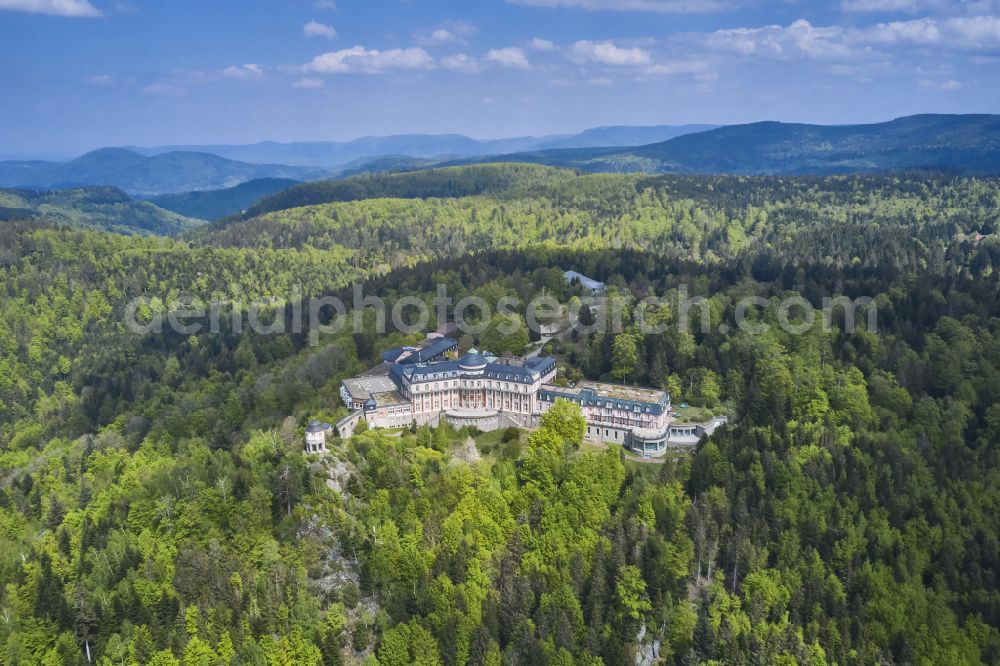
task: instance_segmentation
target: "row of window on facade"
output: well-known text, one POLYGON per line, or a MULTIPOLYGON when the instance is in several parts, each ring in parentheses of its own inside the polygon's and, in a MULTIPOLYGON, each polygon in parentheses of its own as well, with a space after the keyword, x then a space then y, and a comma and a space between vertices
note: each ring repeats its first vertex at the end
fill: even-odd
MULTIPOLYGON (((460 388, 459 382, 454 380, 449 388, 449 384, 446 380, 441 387, 440 382, 434 382, 433 387, 428 383, 416 383, 412 384, 413 392, 422 392, 452 388, 460 388)), ((506 382, 497 382, 494 388, 493 382, 487 381, 485 388, 493 388, 506 390, 514 392, 528 392, 528 385, 516 385, 512 386, 506 382)), ((471 381, 461 387, 462 388, 483 388, 483 380, 477 380, 474 384, 471 381)))
MULTIPOLYGON (((425 376, 428 378, 423 381, 446 379, 450 377, 458 377, 460 373, 432 373, 425 376)), ((486 376, 496 379, 505 379, 511 381, 522 381, 512 374, 486 373, 486 376)), ((524 379, 526 382, 530 377, 524 379)))
MULTIPOLYGON (((477 400, 471 401, 475 404, 484 404, 488 407, 493 408, 501 408, 501 404, 504 409, 527 410, 531 408, 530 401, 520 401, 502 400, 498 398, 487 397, 485 401, 481 400, 477 400)), ((452 401, 447 399, 443 401, 434 400, 433 402, 429 400, 419 401, 415 404, 417 409, 423 411, 434 409, 447 409, 453 407, 459 407, 461 403, 457 400, 452 401)))
POLYGON ((632 427, 649 427, 655 425, 656 421, 652 419, 629 419, 618 417, 613 417, 609 418, 593 419, 608 423, 632 427))
MULTIPOLYGON (((570 397, 566 397, 544 393, 539 393, 540 399, 549 402, 553 402, 558 399, 565 399, 585 407, 591 407, 595 409, 602 409, 606 412, 610 410, 629 411, 629 408, 620 404, 616 408, 612 402, 603 403, 597 402, 588 404, 583 400, 570 397)), ((631 411, 651 413, 652 409, 649 405, 644 408, 637 404, 632 406, 631 411)))
MULTIPOLYGON (((612 438, 616 440, 623 439, 624 441, 625 433, 618 430, 604 429, 604 437, 608 438, 612 438)), ((598 427, 587 427, 587 433, 600 437, 602 428, 598 427)))
MULTIPOLYGON (((492 387, 473 389, 461 389, 457 392, 452 390, 442 389, 432 392, 435 395, 453 395, 458 394, 472 397, 476 396, 502 393, 515 394, 526 394, 531 392, 525 391, 521 391, 499 387, 492 387)), ((428 391, 424 394, 430 393, 432 391, 428 391)))

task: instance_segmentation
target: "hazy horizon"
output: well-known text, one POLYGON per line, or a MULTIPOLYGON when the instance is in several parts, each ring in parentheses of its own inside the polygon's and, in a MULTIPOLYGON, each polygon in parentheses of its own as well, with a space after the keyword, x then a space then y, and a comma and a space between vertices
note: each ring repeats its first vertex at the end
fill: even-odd
POLYGON ((202 143, 182 143, 170 142, 159 144, 118 144, 96 145, 79 151, 15 152, 0 152, 0 160, 11 160, 30 159, 54 161, 68 160, 102 149, 151 150, 175 149, 180 150, 204 147, 234 147, 267 144, 287 145, 317 143, 343 144, 370 139, 412 136, 440 137, 449 136, 459 136, 483 143, 526 138, 538 139, 561 136, 571 137, 589 131, 615 127, 629 128, 707 126, 714 128, 735 125, 754 124, 764 122, 779 122, 785 124, 806 124, 826 126, 843 126, 877 124, 889 122, 911 115, 1000 115, 988 112, 951 113, 919 112, 912 114, 856 123, 812 123, 807 121, 764 118, 735 123, 662 123, 644 124, 608 123, 555 133, 532 133, 519 135, 473 136, 459 132, 422 132, 418 131, 389 134, 372 134, 340 138, 318 138, 283 141, 267 138, 237 143, 206 142, 202 143))
POLYGON ((95 145, 81 151, 70 151, 66 152, 52 151, 40 153, 25 152, 13 153, 0 152, 0 159, 8 159, 4 155, 48 155, 52 157, 63 156, 77 156, 105 148, 137 149, 183 148, 205 146, 245 146, 270 143, 286 145, 300 143, 347 143, 368 139, 410 136, 460 136, 481 142, 487 142, 523 138, 539 138, 561 136, 573 136, 587 131, 612 127, 624 127, 637 128, 661 126, 670 127, 699 126, 699 125, 720 126, 722 124, 695 122, 690 123, 658 123, 644 124, 608 123, 553 133, 544 133, 538 132, 519 135, 475 136, 456 131, 426 132, 417 131, 386 134, 369 134, 339 138, 310 138, 281 141, 265 137, 259 139, 236 143, 207 142, 191 143, 168 142, 156 144, 119 143, 115 144, 95 145))

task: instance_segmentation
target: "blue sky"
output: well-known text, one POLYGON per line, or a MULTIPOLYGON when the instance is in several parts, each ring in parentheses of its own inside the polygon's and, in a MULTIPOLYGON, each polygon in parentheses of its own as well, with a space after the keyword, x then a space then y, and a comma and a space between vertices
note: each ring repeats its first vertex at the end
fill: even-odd
POLYGON ((842 0, 834 2, 741 0, 11 0, 0 0, 0 154, 68 154, 106 145, 148 145, 344 139, 406 132, 461 133, 480 138, 572 132, 607 124, 739 123, 766 119, 826 123, 870 122, 918 112, 1000 112, 1000 0, 842 0))

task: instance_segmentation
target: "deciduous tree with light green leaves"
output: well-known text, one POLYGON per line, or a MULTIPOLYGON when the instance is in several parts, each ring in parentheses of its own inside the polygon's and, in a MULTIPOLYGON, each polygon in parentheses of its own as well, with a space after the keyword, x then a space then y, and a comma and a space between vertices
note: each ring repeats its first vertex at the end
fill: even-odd
POLYGON ((556 435, 567 445, 575 445, 581 443, 586 433, 586 420, 579 405, 564 399, 559 399, 540 417, 540 428, 550 431, 556 435))

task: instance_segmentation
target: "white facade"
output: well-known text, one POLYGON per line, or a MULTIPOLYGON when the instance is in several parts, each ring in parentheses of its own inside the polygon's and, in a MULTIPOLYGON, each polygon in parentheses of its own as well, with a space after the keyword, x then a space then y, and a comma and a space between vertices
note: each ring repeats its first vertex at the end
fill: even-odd
POLYGON ((545 358, 535 362, 534 367, 500 362, 492 363, 476 355, 469 355, 456 363, 440 364, 398 373, 400 394, 413 405, 413 418, 419 425, 430 422, 442 413, 451 410, 488 410, 505 416, 507 420, 523 427, 532 427, 539 410, 537 396, 542 384, 555 378, 556 365, 545 358))
POLYGON ((569 400, 579 405, 587 422, 587 436, 598 441, 617 443, 642 456, 660 456, 666 452, 671 418, 671 406, 669 397, 663 391, 584 381, 570 387, 543 385, 539 394, 539 404, 543 413, 559 399, 569 400))
POLYGON ((540 416, 561 398, 579 404, 587 423, 587 437, 601 441, 617 443, 642 456, 662 456, 669 448, 694 444, 715 427, 695 426, 671 427, 671 401, 664 391, 584 381, 569 387, 555 386, 556 364, 554 358, 501 359, 480 355, 474 351, 460 359, 424 363, 388 362, 383 374, 376 372, 345 380, 340 393, 353 414, 338 425, 338 432, 348 436, 362 417, 373 428, 396 428, 446 422, 456 427, 473 426, 486 431, 512 426, 527 428, 536 427, 540 416))

